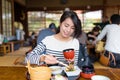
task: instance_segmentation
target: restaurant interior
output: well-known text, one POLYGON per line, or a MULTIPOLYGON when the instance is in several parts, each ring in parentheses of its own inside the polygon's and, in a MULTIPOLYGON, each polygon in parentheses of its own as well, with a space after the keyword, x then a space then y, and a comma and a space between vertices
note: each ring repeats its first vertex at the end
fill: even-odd
MULTIPOLYGON (((4 42, 2 43, 0 43, 0 80, 28 80, 30 79, 26 78, 27 74, 27 69, 25 64, 24 66, 24 58, 27 51, 31 50, 31 45, 27 44, 27 41, 29 37, 32 33, 33 31, 36 32, 36 36, 37 35, 39 31, 43 29, 48 27, 50 23, 54 22, 56 25, 57 26, 58 26, 60 17, 64 10, 72 10, 76 12, 78 16, 81 20, 82 24, 82 28, 85 32, 89 32, 96 24, 102 23, 102 18, 106 15, 109 19, 112 14, 120 14, 120 0, 0 0, 0 34, 3 35, 4 35, 4 42), (24 39, 22 38, 17 39, 16 31, 18 28, 24 32, 24 39)), ((119 72, 120 74, 120 70, 115 68, 111 68, 106 66, 101 65, 98 61, 94 65, 96 75, 97 74, 106 76, 110 78, 110 80, 118 80, 120 79, 119 72)), ((81 77, 75 80, 92 80, 90 79, 82 78, 81 77)), ((36 39, 31 42, 34 44, 36 43, 36 39)))

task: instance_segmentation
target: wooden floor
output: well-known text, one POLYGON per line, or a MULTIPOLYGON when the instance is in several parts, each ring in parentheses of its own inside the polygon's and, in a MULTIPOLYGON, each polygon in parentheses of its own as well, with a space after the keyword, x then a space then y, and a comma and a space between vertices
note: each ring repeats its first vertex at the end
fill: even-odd
POLYGON ((23 60, 24 60, 25 54, 30 48, 31 47, 21 47, 20 49, 10 53, 8 53, 4 55, 0 56, 0 66, 23 66, 19 64, 15 64, 15 62, 20 60, 22 61, 20 62, 25 62, 21 60, 23 60))

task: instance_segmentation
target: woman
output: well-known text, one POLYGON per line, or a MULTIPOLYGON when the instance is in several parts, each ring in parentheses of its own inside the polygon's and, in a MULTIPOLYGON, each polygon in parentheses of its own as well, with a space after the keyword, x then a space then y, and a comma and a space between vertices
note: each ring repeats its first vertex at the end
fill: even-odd
POLYGON ((115 61, 116 65, 114 65, 114 60, 113 62, 112 60, 113 63, 110 64, 111 67, 119 67, 120 69, 120 36, 119 38, 120 32, 120 15, 116 14, 113 14, 110 19, 111 23, 111 24, 106 25, 103 29, 102 31, 98 36, 96 40, 97 41, 102 40, 106 34, 106 41, 105 48, 106 52, 105 50, 105 55, 107 56, 110 54, 108 53, 113 53, 113 54, 115 57, 115 61))
POLYGON ((57 34, 56 34, 49 36, 48 36, 39 43, 28 55, 27 53, 26 59, 31 61, 29 62, 32 64, 36 64, 40 65, 40 62, 45 62, 47 64, 56 64, 57 62, 57 60, 65 62, 63 61, 65 61, 63 53, 63 50, 70 48, 73 48, 75 51, 75 63, 77 63, 78 56, 79 50, 79 43, 77 39, 75 38, 79 37, 79 36, 81 33, 81 25, 79 24, 80 22, 78 21, 80 21, 78 17, 75 12, 71 11, 65 11, 61 17, 60 20, 59 30, 58 30, 57 34))

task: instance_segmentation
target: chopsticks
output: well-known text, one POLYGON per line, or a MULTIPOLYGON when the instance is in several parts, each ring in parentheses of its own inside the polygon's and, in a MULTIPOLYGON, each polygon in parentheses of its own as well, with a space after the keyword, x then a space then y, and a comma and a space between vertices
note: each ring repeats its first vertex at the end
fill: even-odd
MULTIPOLYGON (((62 65, 68 68, 70 67, 66 64, 62 62, 57 60, 57 63, 62 65)), ((43 56, 46 56, 44 53, 43 56)))
POLYGON ((58 63, 68 68, 70 67, 66 64, 60 61, 57 61, 58 63))

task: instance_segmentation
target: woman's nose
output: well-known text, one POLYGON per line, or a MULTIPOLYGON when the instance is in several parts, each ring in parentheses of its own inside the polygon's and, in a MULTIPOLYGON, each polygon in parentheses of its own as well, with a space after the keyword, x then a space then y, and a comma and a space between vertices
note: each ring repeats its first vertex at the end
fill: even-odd
POLYGON ((71 29, 69 26, 67 29, 68 33, 71 29))

